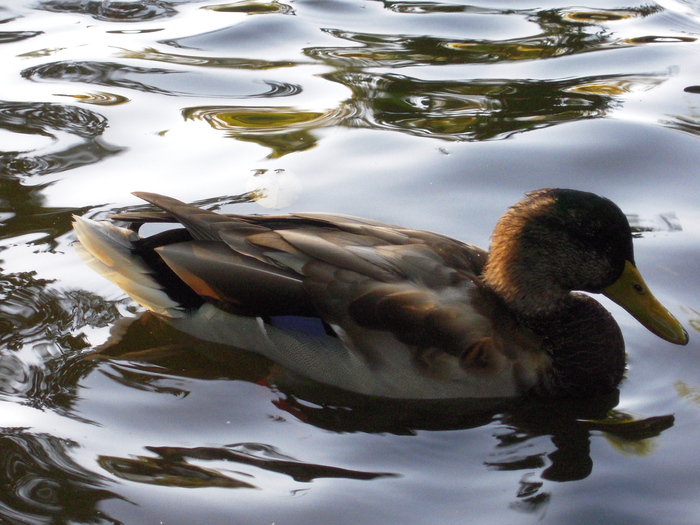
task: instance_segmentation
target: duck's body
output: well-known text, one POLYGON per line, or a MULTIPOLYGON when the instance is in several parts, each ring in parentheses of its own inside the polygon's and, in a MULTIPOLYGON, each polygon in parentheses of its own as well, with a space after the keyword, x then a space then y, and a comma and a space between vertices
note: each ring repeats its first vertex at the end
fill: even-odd
MULTIPOLYGON (((136 232, 106 223, 76 218, 81 255, 92 267, 122 287, 131 297, 189 335, 262 353, 302 376, 362 394, 414 399, 512 397, 531 393, 586 396, 609 392, 620 382, 624 369, 624 344, 618 326, 607 311, 591 297, 570 290, 604 291, 623 304, 613 287, 629 264, 633 268, 631 236, 625 217, 613 203, 594 195, 570 190, 541 190, 510 210, 495 230, 491 253, 438 234, 390 226, 370 220, 330 214, 299 214, 275 217, 221 215, 154 194, 137 194, 167 212, 124 214, 117 218, 137 223, 162 221, 181 223, 186 229, 170 230, 141 240, 136 232)), ((646 324, 662 337, 684 344, 688 337, 665 309, 646 324)))

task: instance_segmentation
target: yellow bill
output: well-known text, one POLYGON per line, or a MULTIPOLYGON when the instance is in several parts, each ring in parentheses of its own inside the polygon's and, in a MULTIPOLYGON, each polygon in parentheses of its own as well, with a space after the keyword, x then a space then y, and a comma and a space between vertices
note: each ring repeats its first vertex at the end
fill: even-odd
POLYGON ((653 333, 662 338, 675 344, 684 345, 688 343, 688 334, 675 317, 656 299, 648 288, 637 268, 630 262, 626 260, 623 274, 615 283, 603 290, 603 294, 624 308, 643 325, 653 333))

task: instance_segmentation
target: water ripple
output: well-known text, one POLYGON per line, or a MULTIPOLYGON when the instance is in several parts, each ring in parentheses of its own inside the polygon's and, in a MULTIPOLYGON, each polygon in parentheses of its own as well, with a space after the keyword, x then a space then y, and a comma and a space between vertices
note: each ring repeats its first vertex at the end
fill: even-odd
POLYGON ((4 489, 0 493, 0 523, 55 523, 58 515, 61 522, 86 523, 117 523, 97 507, 102 500, 121 497, 105 489, 107 478, 83 468, 70 458, 69 451, 78 445, 74 442, 43 434, 34 434, 21 429, 0 431, 0 483, 4 489))
POLYGON ((647 36, 631 38, 624 41, 631 44, 671 43, 686 43, 695 42, 699 39, 692 37, 670 36, 654 36, 651 35, 647 36))
POLYGON ((270 158, 278 158, 289 153, 307 150, 316 145, 318 139, 311 131, 330 126, 340 125, 352 116, 352 110, 350 106, 343 105, 338 108, 322 111, 304 110, 291 107, 210 106, 206 106, 185 108, 182 113, 186 120, 202 120, 217 130, 226 131, 228 136, 240 140, 256 143, 271 149, 270 158))
POLYGON ((164 75, 178 73, 171 70, 138 67, 109 62, 87 61, 60 61, 40 65, 25 69, 21 73, 21 77, 35 81, 51 81, 60 80, 70 82, 88 83, 136 90, 145 92, 165 94, 172 94, 171 92, 162 90, 151 85, 128 78, 129 77, 164 75))
POLYGON ((296 17, 279 15, 263 16, 245 17, 242 22, 216 30, 198 34, 163 40, 158 43, 181 49, 189 49, 226 56, 241 56, 254 57, 265 60, 287 60, 290 56, 296 58, 306 46, 329 43, 333 40, 313 24, 305 23, 296 17))
POLYGON ((0 32, 0 44, 5 43, 15 42, 23 40, 37 36, 44 33, 41 31, 10 31, 8 32, 0 32))
POLYGON ((175 16, 177 12, 170 2, 146 0, 125 2, 120 0, 116 1, 92 0, 48 0, 40 3, 36 8, 51 12, 60 13, 75 13, 89 15, 98 20, 113 22, 139 22, 175 16))
POLYGON ((62 104, 27 102, 0 102, 0 128, 24 136, 33 135, 39 138, 49 137, 55 142, 46 152, 40 147, 28 151, 13 151, 11 146, 4 151, 0 151, 0 178, 27 175, 41 175, 63 171, 76 167, 95 163, 106 157, 117 153, 121 149, 97 142, 97 138, 103 133, 107 125, 107 119, 101 115, 87 109, 62 104), (83 139, 76 144, 75 140, 67 140, 64 134, 83 139))
MULTIPOLYGON (((421 1, 417 2, 410 0, 385 0, 384 4, 386 8, 396 13, 413 14, 453 13, 493 14, 506 14, 505 10, 468 5, 459 5, 437 2, 425 2, 421 1)), ((514 10, 507 10, 511 13, 517 13, 520 11, 514 10)))
MULTIPOLYGON (((541 59, 601 50, 617 49, 621 46, 647 42, 648 36, 640 39, 622 40, 615 37, 615 33, 602 26, 600 22, 612 22, 635 17, 646 17, 662 9, 657 6, 607 11, 603 10, 576 11, 564 9, 537 10, 506 12, 495 10, 477 10, 481 13, 518 15, 539 26, 539 33, 530 36, 501 40, 473 39, 458 39, 434 36, 393 33, 388 34, 350 31, 334 28, 322 29, 336 38, 350 42, 351 46, 315 47, 304 49, 307 56, 340 67, 407 67, 421 65, 469 64, 541 59)), ((392 9, 409 10, 442 10, 446 12, 461 11, 466 8, 455 6, 415 4, 410 6, 394 3, 392 9)), ((693 41, 680 36, 674 41, 693 41)))
POLYGON ((352 480, 371 480, 384 477, 397 477, 394 473, 356 471, 325 465, 306 463, 284 454, 271 445, 260 443, 242 443, 219 447, 197 447, 193 448, 171 447, 145 447, 150 451, 156 453, 159 457, 149 457, 125 458, 102 456, 98 460, 101 466, 118 477, 136 482, 179 487, 260 488, 250 482, 258 477, 251 473, 227 470, 226 475, 216 470, 190 464, 187 460, 193 460, 198 462, 213 461, 231 463, 238 469, 244 468, 261 470, 288 476, 298 482, 309 483, 320 478, 336 478, 352 480))
MULTIPOLYGON (((20 273, 0 273, 0 347, 5 350, 17 351, 25 347, 48 342, 64 350, 80 350, 90 345, 83 335, 78 332, 85 326, 107 326, 121 316, 114 304, 96 295, 80 290, 62 290, 51 287, 51 281, 35 277, 35 272, 24 272, 20 273)), ((3 366, 9 366, 5 361, 3 366)))
POLYGON ((538 59, 576 53, 601 45, 590 42, 594 37, 585 38, 581 36, 554 36, 545 34, 510 40, 458 40, 425 36, 362 33, 333 29, 324 29, 337 38, 364 45, 360 48, 354 45, 345 47, 317 47, 305 49, 305 53, 312 58, 328 63, 336 67, 349 68, 391 67, 395 68, 434 65, 465 64, 538 59))
POLYGON ((665 81, 669 74, 629 75, 605 75, 561 80, 477 79, 449 81, 428 81, 397 74, 376 75, 356 72, 336 72, 325 76, 349 87, 353 92, 352 98, 344 102, 353 118, 352 126, 406 132, 411 134, 448 140, 484 140, 503 139, 517 133, 578 120, 603 117, 621 104, 616 96, 636 90, 648 90, 665 81))
POLYGON ((141 51, 131 51, 125 50, 121 53, 122 58, 132 59, 147 60, 189 66, 195 66, 219 68, 262 70, 293 67, 299 65, 301 62, 287 61, 272 61, 247 58, 240 58, 224 56, 222 57, 215 57, 167 53, 151 48, 146 48, 141 51))
POLYGON ((333 109, 326 111, 316 111, 306 110, 290 107, 260 107, 238 106, 203 106, 197 107, 185 108, 182 113, 187 120, 203 120, 218 130, 263 134, 288 131, 295 129, 306 129, 323 127, 339 124, 347 115, 346 111, 333 109))
POLYGON ((73 98, 82 103, 103 106, 111 106, 123 104, 131 101, 127 97, 111 93, 103 92, 94 92, 91 93, 71 95, 65 94, 58 94, 55 96, 64 96, 73 98))
POLYGON ((614 22, 631 18, 647 16, 662 9, 658 6, 654 8, 648 6, 645 8, 609 10, 603 9, 588 9, 584 10, 578 9, 571 10, 565 9, 558 10, 562 15, 562 20, 582 24, 599 24, 605 22, 614 22))
POLYGON ((300 92, 301 86, 265 79, 257 80, 229 78, 223 79, 217 84, 210 75, 208 86, 209 92, 200 92, 203 86, 202 77, 196 72, 131 66, 110 62, 86 61, 60 61, 27 68, 21 72, 22 77, 30 80, 52 82, 58 80, 72 82, 88 83, 113 87, 129 89, 150 93, 171 96, 201 96, 235 98, 291 96, 300 92), (268 91, 260 92, 259 87, 261 83, 270 87, 268 91), (192 86, 191 90, 182 89, 187 85, 192 86), (165 89, 168 82, 174 87, 165 89))
POLYGON ((293 96, 302 92, 301 86, 294 84, 284 82, 269 80, 263 80, 262 82, 270 87, 269 91, 256 95, 251 96, 251 98, 256 97, 266 97, 264 98, 293 96))
POLYGON ((296 13, 290 5, 274 0, 267 2, 254 1, 244 1, 227 4, 208 6, 203 7, 203 9, 219 12, 231 12, 251 14, 287 14, 292 15, 296 13))
POLYGON ((86 109, 57 104, 47 103, 21 102, 0 102, 0 127, 13 131, 24 133, 50 134, 50 130, 59 131, 64 131, 85 138, 93 138, 102 134, 107 125, 107 119, 103 116, 86 109))

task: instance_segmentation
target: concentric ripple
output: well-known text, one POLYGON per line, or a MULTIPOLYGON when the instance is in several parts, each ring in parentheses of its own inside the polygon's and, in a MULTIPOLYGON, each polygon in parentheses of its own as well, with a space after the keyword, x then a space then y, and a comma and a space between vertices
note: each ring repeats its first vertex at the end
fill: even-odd
POLYGON ((42 148, 30 151, 0 151, 0 172, 3 176, 28 175, 39 175, 63 171, 71 168, 94 163, 121 150, 95 141, 103 133, 107 125, 107 119, 101 115, 90 110, 69 105, 27 102, 0 102, 0 128, 23 136, 34 135, 42 138, 49 137, 57 142, 48 152, 42 152, 42 148), (82 138, 81 143, 69 140, 64 148, 60 147, 65 133, 82 138))

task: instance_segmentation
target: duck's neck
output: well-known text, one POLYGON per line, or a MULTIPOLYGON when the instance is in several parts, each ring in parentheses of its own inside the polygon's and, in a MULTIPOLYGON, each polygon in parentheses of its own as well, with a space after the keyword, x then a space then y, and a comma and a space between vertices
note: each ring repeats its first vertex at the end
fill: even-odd
POLYGON ((560 309, 560 303, 565 302, 572 288, 566 288, 562 285, 556 268, 552 268, 552 258, 538 249, 522 249, 519 241, 513 241, 506 246, 501 243, 492 243, 491 250, 482 277, 486 285, 492 290, 515 312, 524 316, 543 317, 554 314, 560 309))
POLYGON ((553 314, 529 316, 524 318, 523 322, 544 338, 545 351, 551 352, 552 366, 532 393, 551 396, 586 397, 606 394, 612 391, 622 379, 625 367, 624 341, 619 327, 609 312, 599 303, 585 294, 572 293, 560 302, 558 311, 553 314))

